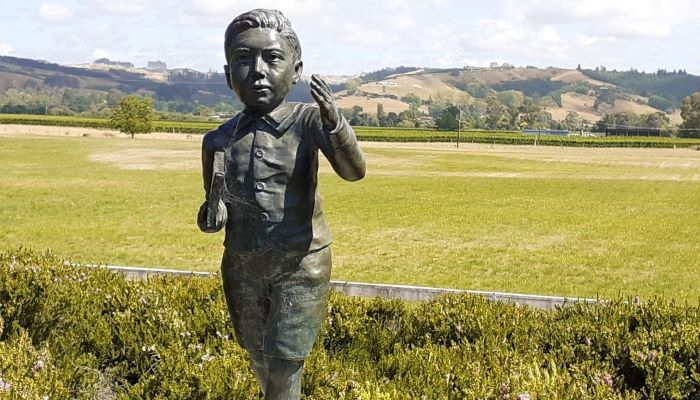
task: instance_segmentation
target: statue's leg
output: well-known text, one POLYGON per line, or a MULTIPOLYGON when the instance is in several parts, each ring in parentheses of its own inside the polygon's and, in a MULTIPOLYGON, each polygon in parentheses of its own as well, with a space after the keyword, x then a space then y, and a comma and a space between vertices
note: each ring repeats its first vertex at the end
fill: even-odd
POLYGON ((222 273, 224 293, 235 332, 237 341, 247 352, 257 380, 264 394, 267 385, 268 375, 268 368, 267 361, 263 353, 263 339, 269 311, 269 302, 265 280, 260 270, 265 264, 260 262, 254 257, 244 256, 225 249, 222 261, 222 273))
POLYGON ((261 350, 253 350, 248 352, 249 357, 251 365, 253 369, 257 380, 264 395, 265 395, 268 382, 268 372, 269 368, 268 361, 264 354, 261 350))
POLYGON ((265 393, 265 400, 299 400, 301 391, 301 382, 304 360, 287 360, 271 357, 267 357, 269 375, 265 393))

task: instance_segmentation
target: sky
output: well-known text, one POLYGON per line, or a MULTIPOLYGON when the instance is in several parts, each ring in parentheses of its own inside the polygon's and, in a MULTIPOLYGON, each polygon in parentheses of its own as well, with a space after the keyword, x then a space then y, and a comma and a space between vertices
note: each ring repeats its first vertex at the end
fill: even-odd
POLYGON ((169 68, 185 67, 202 71, 221 70, 224 63, 223 34, 229 22, 237 15, 254 8, 275 8, 288 16, 301 41, 305 74, 350 75, 396 66, 455 68, 466 66, 487 66, 492 62, 525 66, 575 68, 578 64, 587 69, 602 65, 609 69, 649 71, 682 69, 700 76, 700 15, 697 11, 700 0, 354 0, 53 0, 0 0, 0 55, 39 59, 62 64, 80 64, 104 57, 118 61, 129 61, 140 67, 153 60, 165 61, 169 68))

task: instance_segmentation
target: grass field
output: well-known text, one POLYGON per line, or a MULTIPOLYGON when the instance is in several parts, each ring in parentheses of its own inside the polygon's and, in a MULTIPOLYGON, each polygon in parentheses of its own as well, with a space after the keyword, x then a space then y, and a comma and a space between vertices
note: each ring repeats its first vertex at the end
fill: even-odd
MULTIPOLYGON (((361 182, 347 183, 334 176, 327 165, 322 165, 320 182, 327 218, 334 234, 334 279, 527 293, 591 297, 650 296, 674 297, 696 303, 700 292, 700 152, 686 149, 600 149, 467 145, 457 152, 449 145, 405 145, 384 143, 365 145, 369 175, 361 182)), ((198 232, 194 218, 202 199, 198 142, 80 137, 14 137, 0 137, 0 249, 23 245, 39 249, 48 248, 75 261, 204 270, 216 270, 221 251, 222 234, 209 235, 198 232)))

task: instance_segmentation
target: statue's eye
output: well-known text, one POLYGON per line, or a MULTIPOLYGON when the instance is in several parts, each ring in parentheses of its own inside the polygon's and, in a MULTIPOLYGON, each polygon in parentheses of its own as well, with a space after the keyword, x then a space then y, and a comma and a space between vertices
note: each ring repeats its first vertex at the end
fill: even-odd
POLYGON ((271 52, 266 54, 266 60, 271 63, 276 63, 280 62, 284 60, 284 58, 283 54, 276 52, 271 52))
POLYGON ((250 60, 251 56, 250 57, 250 52, 246 50, 235 50, 232 57, 233 61, 238 62, 244 62, 250 60))

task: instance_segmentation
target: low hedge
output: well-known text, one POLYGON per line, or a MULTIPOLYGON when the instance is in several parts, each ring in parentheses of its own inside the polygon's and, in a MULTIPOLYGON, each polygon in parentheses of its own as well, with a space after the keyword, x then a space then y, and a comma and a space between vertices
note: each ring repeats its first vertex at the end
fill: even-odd
MULTIPOLYGON (((686 139, 662 137, 587 137, 544 135, 527 135, 514 131, 499 131, 465 130, 460 133, 460 142, 465 143, 473 143, 519 145, 535 145, 577 147, 629 147, 636 148, 645 147, 664 148, 687 147, 700 147, 700 139, 686 139)), ((453 143, 457 141, 457 132, 451 132, 413 128, 391 128, 369 127, 360 126, 354 128, 358 138, 363 141, 394 142, 440 142, 453 143)), ((60 126, 70 126, 103 129, 110 129, 109 120, 105 119, 63 116, 0 114, 0 124, 14 124, 60 126)), ((194 121, 162 121, 158 120, 153 122, 154 131, 190 134, 202 134, 216 128, 220 123, 216 122, 194 121)))
MULTIPOLYGON (((552 312, 489 301, 469 295, 449 295, 416 304, 395 300, 352 298, 333 292, 321 335, 306 366, 303 387, 304 399, 651 399, 700 399, 700 306, 658 301, 637 305, 623 302, 595 305, 577 305, 552 312)), ((114 399, 260 399, 259 391, 244 354, 233 339, 219 278, 155 277, 145 281, 127 281, 124 276, 103 269, 69 266, 54 255, 18 248, 0 254, 0 399, 114 399)))

